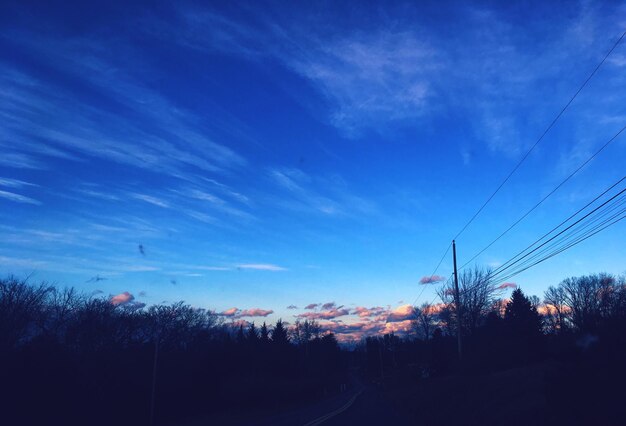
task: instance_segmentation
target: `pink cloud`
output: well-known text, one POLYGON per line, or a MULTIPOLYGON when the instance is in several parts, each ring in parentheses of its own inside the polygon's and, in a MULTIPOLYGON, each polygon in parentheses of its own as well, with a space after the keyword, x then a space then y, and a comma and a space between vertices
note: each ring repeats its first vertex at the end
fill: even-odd
POLYGON ((253 308, 249 309, 243 310, 238 314, 238 317, 265 317, 273 313, 275 311, 271 310, 266 310, 258 308, 253 308))
POLYGON ((497 289, 501 289, 502 290, 512 288, 510 289, 515 289, 517 288, 517 284, 516 283, 508 282, 506 283, 504 283, 497 287, 497 289))
POLYGON ((122 305, 130 302, 134 300, 134 296, 127 291, 111 297, 110 299, 110 303, 117 306, 118 305, 122 305))
POLYGON ((396 322, 389 322, 385 323, 384 328, 384 333, 388 333, 403 334, 410 332, 412 327, 412 320, 409 319, 396 322))
POLYGON ((361 318, 363 318, 381 315, 386 312, 386 309, 382 307, 374 307, 368 308, 358 306, 360 307, 356 307, 352 313, 357 315, 361 318))
POLYGON ((365 335, 372 335, 380 333, 385 328, 383 323, 360 321, 362 322, 357 322, 348 324, 340 322, 324 322, 320 324, 323 329, 327 330, 339 335, 351 335, 354 337, 359 336, 358 338, 365 335))
POLYGON ((307 312, 296 316, 299 318, 312 319, 320 320, 318 319, 326 319, 326 320, 342 316, 349 315, 350 311, 345 308, 340 309, 333 309, 324 311, 316 312, 307 312))
POLYGON ((267 310, 259 308, 253 308, 241 310, 241 309, 234 307, 221 312, 220 316, 221 315, 227 317, 235 318, 248 317, 265 317, 273 313, 273 310, 267 310))
POLYGON ((222 316, 233 317, 236 315, 239 310, 238 308, 234 307, 233 307, 222 312, 221 314, 222 316))
POLYGON ((312 303, 305 306, 304 310, 305 309, 309 310, 317 308, 320 304, 316 303, 312 303))
POLYGON ((325 310, 329 310, 333 309, 337 307, 335 303, 336 302, 326 302, 328 303, 324 303, 321 308, 325 310))
POLYGON ((441 303, 437 304, 430 305, 427 309, 422 309, 422 310, 425 314, 432 315, 436 315, 440 313, 445 308, 445 304, 441 303))
POLYGON ((437 275, 434 275, 430 276, 425 276, 420 279, 420 284, 431 284, 441 282, 445 280, 446 278, 442 276, 437 275))

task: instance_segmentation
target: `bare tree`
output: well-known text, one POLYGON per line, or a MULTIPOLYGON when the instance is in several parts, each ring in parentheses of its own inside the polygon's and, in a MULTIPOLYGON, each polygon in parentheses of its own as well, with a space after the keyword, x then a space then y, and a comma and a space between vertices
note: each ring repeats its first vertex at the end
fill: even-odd
MULTIPOLYGON (((495 285, 491 280, 491 271, 476 266, 472 269, 465 269, 459 275, 459 294, 462 316, 461 321, 463 329, 471 335, 490 310, 498 290, 495 285)), ((454 295, 454 282, 450 278, 443 287, 438 290, 438 294, 442 301, 450 311, 451 317, 451 321, 455 319, 458 311, 454 295)))
POLYGON ((425 303, 418 307, 414 307, 413 310, 415 318, 412 322, 412 325, 418 337, 424 340, 429 340, 434 329, 436 316, 435 307, 429 303, 425 303))
POLYGON ((315 339, 320 337, 321 332, 321 328, 319 323, 314 320, 308 320, 308 319, 302 322, 297 320, 291 330, 291 340, 299 345, 305 344, 311 340, 315 339))
POLYGON ((550 287, 545 295, 546 303, 554 307, 559 316, 560 325, 570 322, 577 329, 583 331, 594 331, 601 323, 623 315, 626 304, 626 291, 623 278, 617 279, 609 274, 602 273, 576 277, 567 278, 560 283, 557 288, 550 287))
POLYGON ((0 280, 0 347, 11 348, 24 341, 30 340, 42 331, 45 320, 45 309, 47 301, 54 288, 45 282, 38 285, 29 285, 26 280, 21 280, 11 276, 6 279, 0 280))
POLYGON ((565 303, 565 293, 563 288, 559 286, 559 287, 550 286, 544 294, 544 303, 546 306, 545 315, 546 323, 548 327, 548 331, 555 333, 561 333, 567 328, 566 315, 568 308, 565 303))

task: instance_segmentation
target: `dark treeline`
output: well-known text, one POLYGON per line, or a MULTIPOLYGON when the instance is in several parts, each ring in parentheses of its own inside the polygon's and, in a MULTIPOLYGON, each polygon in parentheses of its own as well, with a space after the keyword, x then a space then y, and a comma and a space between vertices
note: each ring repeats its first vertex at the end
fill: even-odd
POLYGON ((353 349, 341 351, 333 334, 323 332, 314 320, 288 325, 279 320, 276 324, 224 323, 222 316, 181 303, 151 306, 129 303, 115 305, 112 299, 84 296, 72 289, 61 289, 45 284, 33 284, 13 278, 0 280, 0 381, 3 418, 11 420, 6 424, 150 424, 153 389, 155 424, 181 424, 187 419, 204 419, 217 425, 238 413, 270 414, 341 391, 350 380, 349 366, 380 387, 400 411, 404 410, 419 425, 456 424, 622 424, 626 414, 624 383, 626 379, 626 279, 605 274, 569 278, 547 289, 541 300, 516 288, 506 303, 500 298, 502 289, 490 281, 489 272, 477 268, 460 273, 460 310, 449 281, 438 292, 443 303, 416 308, 411 333, 401 337, 393 334, 366 338, 353 349), (457 359, 456 318, 460 316, 463 341, 463 361, 457 359))
POLYGON ((397 390, 394 397, 401 408, 410 412, 417 425, 449 424, 538 424, 613 425, 624 424, 626 412, 624 383, 626 376, 626 278, 600 274, 565 279, 557 285, 549 287, 542 300, 516 289, 506 303, 499 299, 499 289, 489 279, 489 272, 477 268, 460 274, 461 319, 463 342, 463 361, 459 363, 456 334, 456 317, 458 312, 451 282, 446 283, 438 293, 444 303, 435 306, 427 304, 415 309, 412 335, 402 338, 392 335, 366 338, 354 352, 371 379, 393 383, 397 390))
POLYGON ((181 302, 170 305, 158 305, 147 308, 137 304, 113 304, 109 299, 84 296, 73 289, 59 289, 46 283, 35 285, 13 278, 0 280, 0 371, 2 418, 12 424, 150 424, 153 385, 155 390, 154 411, 155 424, 179 423, 188 418, 220 418, 236 412, 274 409, 336 392, 345 381, 344 366, 337 342, 332 334, 322 333, 316 322, 306 321, 289 327, 280 320, 273 326, 249 324, 224 324, 219 316, 210 311, 194 308, 181 302))

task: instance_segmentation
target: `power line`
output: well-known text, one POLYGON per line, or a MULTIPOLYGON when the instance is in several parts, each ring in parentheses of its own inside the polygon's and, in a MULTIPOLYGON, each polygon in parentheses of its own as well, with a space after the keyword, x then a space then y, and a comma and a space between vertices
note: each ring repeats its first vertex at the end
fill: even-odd
MULTIPOLYGON (((567 234, 549 245, 529 258, 525 259, 521 264, 517 265, 516 270, 523 270, 525 266, 530 264, 536 259, 541 257, 545 253, 556 248, 554 251, 558 251, 562 248, 568 246, 574 241, 584 240, 587 235, 593 234, 598 229, 603 227, 606 223, 610 222, 624 213, 626 209, 623 209, 597 224, 598 221, 624 203, 624 200, 611 207, 594 219, 576 229, 572 230, 567 234), (586 229, 594 224, 596 225, 590 229, 586 229), (577 235, 583 231, 586 231, 581 235, 577 235)), ((492 279, 504 273, 500 272, 499 274, 495 274, 492 279)), ((507 274, 513 273, 510 270, 507 274)))
MULTIPOLYGON (((414 307, 419 299, 422 295, 426 288, 427 284, 431 283, 433 278, 449 251, 451 246, 451 243, 450 243, 441 257, 437 265, 428 280, 428 283, 424 283, 422 289, 411 305, 413 307, 414 307)), ((388 321, 389 315, 388 313, 385 323, 389 322, 388 321)))
MULTIPOLYGON (((508 279, 542 262, 563 252, 585 240, 595 235, 605 229, 617 223, 626 218, 626 213, 624 215, 616 219, 604 226, 598 229, 595 229, 595 231, 562 248, 539 260, 528 266, 520 270, 513 272, 500 280, 503 281, 508 279)), ((626 209, 622 211, 622 212, 626 212, 626 209)))
POLYGON ((625 176, 589 203, 548 232, 499 267, 490 274, 492 278, 503 273, 502 272, 512 267, 561 235, 587 218, 625 192, 626 192, 626 188, 622 190, 582 217, 572 224, 565 228, 549 239, 522 256, 522 254, 530 249, 559 228, 581 212, 592 204, 626 178, 625 176))
POLYGON ((522 221, 558 190, 567 182, 590 162, 618 137, 626 130, 626 124, 601 147, 568 176, 562 181, 537 203, 523 215, 496 238, 464 264, 460 269, 461 270, 488 249, 522 221))
POLYGON ((450 250, 451 244, 449 244, 446 249, 444 253, 436 267, 426 283, 423 284, 424 286, 421 291, 419 295, 417 296, 412 305, 413 306, 415 306, 415 304, 419 298, 420 298, 423 293, 425 289, 427 284, 431 284, 432 280, 441 264, 450 250))
POLYGON ((597 215, 586 223, 572 229, 568 232, 545 247, 541 250, 522 262, 524 265, 529 263, 555 247, 561 246, 569 240, 570 241, 578 237, 583 231, 588 232, 588 228, 598 223, 599 221, 604 220, 599 226, 607 222, 620 215, 624 210, 623 210, 615 214, 613 213, 626 202, 626 196, 620 197, 620 201, 611 206, 605 207, 605 210, 597 215), (610 214, 614 214, 607 219, 603 219, 610 214))
MULTIPOLYGON (((573 95, 535 142, 513 169, 470 219, 461 229, 452 240, 456 240, 463 233, 495 196, 523 163, 535 148, 543 139, 569 107, 579 94, 587 85, 607 59, 620 43, 626 35, 625 30, 618 39, 573 95)), ((624 129, 623 129, 582 165, 571 175, 522 217, 488 246, 470 260, 473 260, 508 232, 529 214, 540 205, 562 185, 566 182, 581 169, 615 139, 624 129)), ((430 279, 432 279, 452 245, 448 245, 444 254, 431 275, 430 279)), ((425 289, 423 288, 411 306, 415 306, 416 302, 422 295, 425 289)), ((462 270, 470 262, 468 262, 461 267, 462 270)), ((436 296, 431 303, 432 304, 437 296, 436 296)))
POLYGON ((511 259, 504 264, 497 268, 492 274, 492 276, 500 272, 509 268, 545 245, 560 235, 586 218, 621 194, 626 191, 624 188, 622 191, 615 195, 593 210, 574 223, 558 233, 554 236, 546 241, 517 260, 513 262, 512 261, 519 256, 546 237, 574 216, 578 214, 581 210, 579 211, 556 227, 534 242, 511 259))
POLYGON ((548 133, 576 98, 578 95, 586 86, 591 79, 597 72, 609 56, 615 49, 626 35, 626 30, 619 38, 605 55, 598 65, 594 69, 566 104, 555 117, 544 131, 513 169, 470 219, 457 234, 453 239, 456 240, 476 218, 506 183, 522 164, 539 143, 543 140, 544 136, 548 133))

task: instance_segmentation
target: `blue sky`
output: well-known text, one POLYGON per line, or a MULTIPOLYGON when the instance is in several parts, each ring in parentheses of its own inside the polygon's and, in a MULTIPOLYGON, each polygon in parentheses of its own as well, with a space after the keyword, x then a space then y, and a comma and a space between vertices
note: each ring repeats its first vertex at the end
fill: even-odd
MULTIPOLYGON (((106 5, 30 3, 4 4, 0 14, 0 273, 24 275, 106 295, 128 293, 145 304, 182 300, 221 312, 237 307, 233 317, 270 321, 310 313, 347 324, 374 318, 355 316, 356 307, 396 309, 422 295, 418 303, 434 299, 436 286, 421 287, 419 279, 430 274, 452 238, 520 159, 626 28, 626 7, 618 2, 564 2, 503 3, 499 2, 390 2, 317 2, 313 4, 278 2, 176 2, 155 6, 111 2, 106 5), (244 316, 249 309, 273 310, 266 317, 244 316), (329 303, 325 308, 303 309, 312 303, 329 303)), ((458 240, 459 261, 463 263, 506 228, 626 124, 626 44, 620 45, 516 174, 458 240)), ((498 266, 623 175, 626 140, 622 136, 513 231, 478 258, 479 265, 498 266)), ((566 276, 602 271, 624 274, 623 223, 513 279, 526 292, 537 295, 566 276)), ((438 273, 448 276, 453 266, 448 255, 438 273)))

